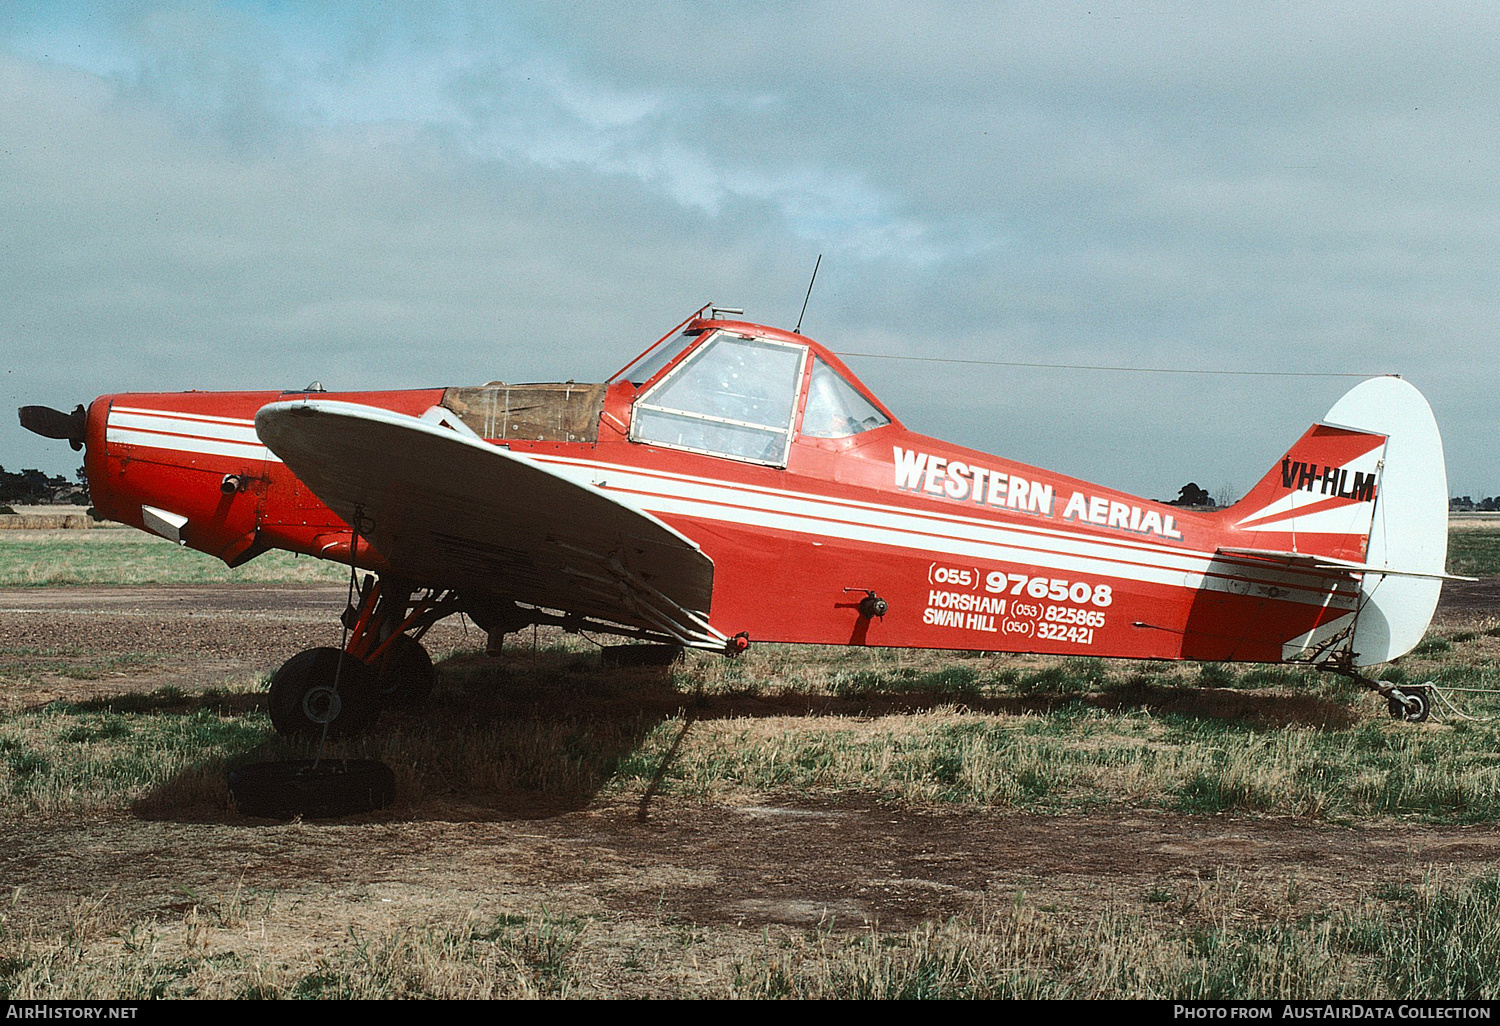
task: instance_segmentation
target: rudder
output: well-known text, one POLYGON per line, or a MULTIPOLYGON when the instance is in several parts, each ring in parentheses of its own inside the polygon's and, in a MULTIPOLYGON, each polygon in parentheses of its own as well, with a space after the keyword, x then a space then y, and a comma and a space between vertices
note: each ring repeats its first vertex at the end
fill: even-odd
POLYGON ((1421 640, 1436 608, 1445 571, 1448 534, 1446 472, 1441 437, 1429 404, 1415 387, 1398 377, 1383 377, 1360 383, 1333 406, 1324 422, 1388 435, 1366 563, 1399 571, 1401 575, 1365 574, 1353 648, 1358 666, 1393 660, 1409 651, 1421 640))

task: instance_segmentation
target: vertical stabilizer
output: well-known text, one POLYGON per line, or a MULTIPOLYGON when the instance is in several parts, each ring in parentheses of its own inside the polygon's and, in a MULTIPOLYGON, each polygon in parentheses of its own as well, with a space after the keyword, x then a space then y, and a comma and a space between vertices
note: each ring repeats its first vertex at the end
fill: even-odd
POLYGON ((1365 560, 1380 488, 1379 477, 1388 439, 1383 432, 1320 423, 1312 426, 1244 497, 1224 514, 1248 547, 1360 562, 1365 560))

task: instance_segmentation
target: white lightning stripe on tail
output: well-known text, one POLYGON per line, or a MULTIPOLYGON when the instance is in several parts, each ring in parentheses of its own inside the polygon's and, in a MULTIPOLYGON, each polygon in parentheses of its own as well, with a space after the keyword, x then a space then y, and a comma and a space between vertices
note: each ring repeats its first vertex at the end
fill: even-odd
MULTIPOLYGON (((1250 529, 1258 528, 1258 521, 1294 511, 1334 497, 1317 489, 1310 491, 1294 489, 1240 520, 1234 526, 1250 529)), ((1356 529, 1339 529, 1333 526, 1304 526, 1304 517, 1298 517, 1294 520, 1264 525, 1264 529, 1290 533, 1293 523, 1298 533, 1319 533, 1366 534, 1368 529, 1368 522, 1356 529)), ((1356 472, 1374 475, 1384 454, 1385 443, 1340 467, 1348 472, 1350 482, 1356 472)), ((1361 515, 1367 519, 1369 515, 1368 500, 1340 507, 1339 511, 1348 513, 1355 521, 1361 515)))
POLYGON ((1257 530, 1288 534, 1292 533, 1312 535, 1356 536, 1363 537, 1368 533, 1371 519, 1371 510, 1368 503, 1359 503, 1325 509, 1280 520, 1244 525, 1247 530, 1257 530))

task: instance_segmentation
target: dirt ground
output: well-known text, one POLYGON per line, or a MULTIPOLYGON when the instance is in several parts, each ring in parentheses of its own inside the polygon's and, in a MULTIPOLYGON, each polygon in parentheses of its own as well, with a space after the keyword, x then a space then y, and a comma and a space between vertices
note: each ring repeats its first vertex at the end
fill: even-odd
MULTIPOLYGON (((1107 901, 1231 873, 1254 879, 1296 878, 1301 887, 1337 905, 1391 882, 1416 883, 1431 871, 1473 871, 1500 860, 1500 833, 1492 826, 1354 828, 1284 819, 1128 813, 1038 816, 983 809, 925 809, 855 798, 834 801, 781 797, 758 804, 727 806, 656 797, 643 804, 604 800, 562 812, 447 809, 416 819, 274 824, 229 816, 215 823, 128 817, 36 823, 0 835, 0 886, 23 896, 14 907, 26 916, 54 916, 79 898, 106 895, 128 916, 178 916, 200 897, 248 890, 273 895, 288 928, 310 945, 332 942, 349 928, 554 908, 621 921, 644 919, 759 929, 770 925, 898 928, 965 912, 1021 891, 1066 918, 1088 921, 1107 901)), ((100 648, 119 653, 160 650, 168 638, 182 659, 95 680, 47 679, 22 693, 0 697, 12 707, 175 684, 189 689, 272 669, 291 652, 336 641, 342 587, 249 586, 0 589, 0 648, 100 648)), ((1439 618, 1467 619, 1500 608, 1500 577, 1447 587, 1439 618)), ((436 650, 466 642, 461 625, 445 624, 430 639, 436 650)), ((468 645, 483 643, 471 627, 468 645)))

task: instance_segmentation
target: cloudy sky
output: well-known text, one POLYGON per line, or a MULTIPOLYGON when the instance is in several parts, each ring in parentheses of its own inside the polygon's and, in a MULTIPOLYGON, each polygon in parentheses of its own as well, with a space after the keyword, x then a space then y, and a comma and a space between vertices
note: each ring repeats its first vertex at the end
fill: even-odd
MULTIPOLYGON (((231 2, 58 4, 10 0, 0 7, 0 359, 5 404, 73 405, 110 391, 297 387, 317 378, 336 389, 602 377, 705 301, 746 308, 748 318, 791 328, 818 253, 825 256, 803 329, 836 350, 955 360, 1404 375, 1428 395, 1446 439, 1451 492, 1500 494, 1495 361, 1500 294, 1500 6, 1474 3, 744 3, 324 4, 231 2)), ((1212 490, 1244 491, 1355 379, 1130 374, 849 358, 850 364, 911 428, 1150 496, 1171 496, 1190 478, 1212 490)), ((23 432, 9 411, 0 418, 0 465, 70 473, 79 461, 66 447, 23 432)))

